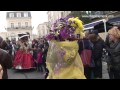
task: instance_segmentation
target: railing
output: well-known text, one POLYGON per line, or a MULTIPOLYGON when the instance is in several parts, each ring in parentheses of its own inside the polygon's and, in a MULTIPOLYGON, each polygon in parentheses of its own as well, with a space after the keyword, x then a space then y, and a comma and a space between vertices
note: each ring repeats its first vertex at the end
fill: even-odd
POLYGON ((22 27, 8 27, 7 30, 20 29, 33 29, 33 27, 32 26, 24 27, 26 26, 22 27))

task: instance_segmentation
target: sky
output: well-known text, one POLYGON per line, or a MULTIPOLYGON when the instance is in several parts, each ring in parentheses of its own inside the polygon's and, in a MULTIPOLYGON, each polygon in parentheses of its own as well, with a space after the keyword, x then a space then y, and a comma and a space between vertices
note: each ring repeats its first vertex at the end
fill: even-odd
MULTIPOLYGON (((42 23, 45 22, 49 21, 48 20, 47 11, 31 11, 32 19, 32 26, 34 27, 33 32, 34 34, 38 34, 36 33, 37 29, 37 26, 42 23)), ((9 11, 0 11, 0 32, 5 32, 6 31, 5 28, 7 27, 6 18, 6 12, 11 12, 9 11)))

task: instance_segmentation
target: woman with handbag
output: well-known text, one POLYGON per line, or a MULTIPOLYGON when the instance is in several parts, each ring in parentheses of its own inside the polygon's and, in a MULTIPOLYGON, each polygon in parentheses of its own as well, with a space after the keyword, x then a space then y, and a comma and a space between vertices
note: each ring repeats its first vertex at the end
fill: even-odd
POLYGON ((94 62, 92 56, 93 45, 89 39, 88 38, 88 34, 89 36, 90 32, 85 32, 85 37, 82 39, 78 41, 79 49, 78 51, 81 57, 84 67, 84 73, 87 79, 93 79, 92 72, 93 74, 92 69, 94 66, 94 62))

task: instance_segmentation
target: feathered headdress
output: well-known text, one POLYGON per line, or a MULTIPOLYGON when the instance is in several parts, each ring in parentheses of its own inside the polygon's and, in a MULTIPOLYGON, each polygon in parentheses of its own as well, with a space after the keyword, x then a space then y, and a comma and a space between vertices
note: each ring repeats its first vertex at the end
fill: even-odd
POLYGON ((83 30, 83 24, 81 20, 80 21, 78 17, 75 18, 70 16, 69 17, 63 18, 61 18, 55 21, 55 22, 52 26, 52 27, 51 31, 49 35, 47 35, 47 39, 52 40, 57 40, 61 41, 68 40, 75 40, 79 38, 76 36, 79 36, 77 35, 82 36, 83 30))

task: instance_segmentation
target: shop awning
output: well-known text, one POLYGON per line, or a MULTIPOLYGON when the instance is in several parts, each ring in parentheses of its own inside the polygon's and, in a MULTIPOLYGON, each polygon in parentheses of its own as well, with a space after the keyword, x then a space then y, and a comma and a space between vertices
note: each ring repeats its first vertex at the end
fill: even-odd
MULTIPOLYGON (((99 34, 101 32, 105 32, 105 30, 104 23, 100 23, 94 26, 94 30, 98 30, 99 34)), ((106 25, 106 31, 108 31, 112 26, 113 28, 113 25, 107 22, 105 23, 106 25)))
POLYGON ((114 18, 110 19, 109 18, 108 23, 120 22, 120 17, 116 17, 114 18))
POLYGON ((102 21, 98 22, 97 22, 84 25, 84 28, 95 28, 93 27, 99 24, 104 22, 102 21))
POLYGON ((104 24, 106 24, 106 31, 108 31, 110 27, 111 28, 113 25, 108 22, 107 23, 105 19, 103 19, 101 20, 87 24, 84 25, 84 29, 85 31, 88 30, 93 29, 91 30, 96 30, 100 33, 101 32, 105 32, 105 28, 104 24))
POLYGON ((87 24, 84 25, 84 30, 93 29, 95 28, 93 27, 99 24, 103 23, 104 19, 102 20, 101 20, 87 24))

